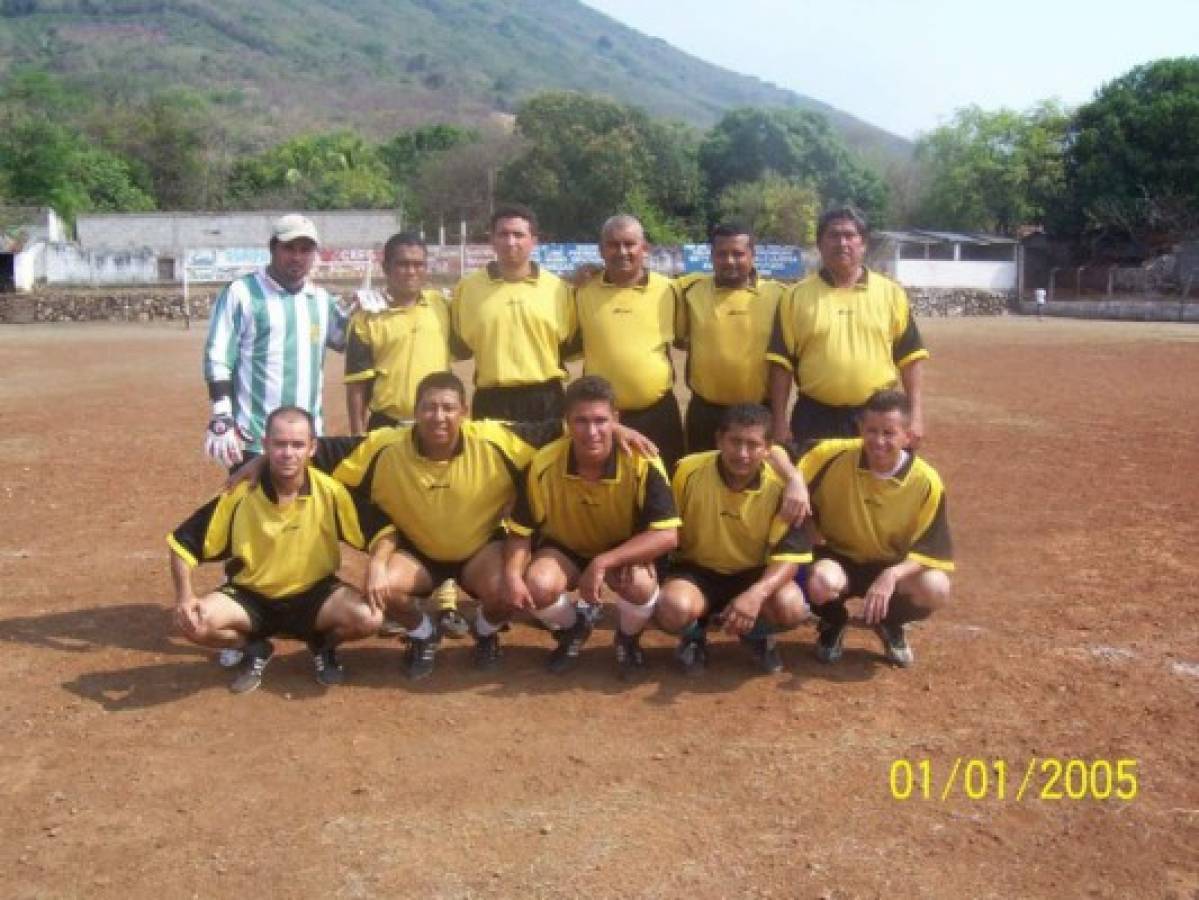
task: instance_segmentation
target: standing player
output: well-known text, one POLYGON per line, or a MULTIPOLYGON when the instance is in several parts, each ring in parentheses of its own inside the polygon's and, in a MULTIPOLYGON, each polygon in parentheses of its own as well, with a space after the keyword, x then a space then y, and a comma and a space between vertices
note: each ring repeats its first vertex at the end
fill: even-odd
POLYGON ((678 402, 674 394, 674 371, 669 349, 673 341, 677 290, 670 280, 645 268, 647 246, 641 222, 630 214, 610 217, 601 229, 600 251, 605 264, 602 274, 591 277, 577 288, 578 339, 583 353, 585 374, 601 375, 612 384, 622 423, 643 433, 656 444, 666 468, 672 469, 683 453, 683 428, 678 402))
POLYGON ((949 573, 954 569, 944 487, 934 468, 910 451, 911 400, 902 392, 889 390, 872 395, 861 414, 859 439, 819 441, 800 461, 800 467, 809 484, 814 520, 825 542, 818 546, 808 580, 808 597, 819 620, 817 657, 828 664, 839 659, 848 618, 845 602, 850 596, 863 598, 863 621, 875 628, 883 643, 887 659, 899 666, 912 666, 915 657, 905 635, 908 622, 926 618, 948 601, 950 593, 949 573))
POLYGON ((853 208, 840 208, 824 213, 818 223, 817 240, 822 262, 821 270, 800 282, 780 303, 768 357, 771 364, 770 387, 774 439, 784 444, 794 442, 802 449, 817 439, 856 436, 858 415, 871 394, 902 382, 912 406, 910 433, 914 450, 923 438, 923 366, 928 357, 902 287, 863 265, 868 231, 864 218, 853 208), (799 393, 788 425, 787 412, 792 377, 799 393))
POLYGON ((562 416, 563 382, 567 374, 561 363, 561 347, 571 339, 576 326, 575 312, 568 286, 554 274, 540 268, 531 258, 537 242, 537 219, 529 208, 515 204, 498 207, 491 220, 491 241, 497 260, 459 280, 450 311, 456 350, 465 356, 474 355, 476 392, 473 399, 474 417, 518 421, 541 421, 562 416))
POLYGON ((395 545, 393 530, 378 511, 352 501, 344 487, 307 465, 316 447, 313 418, 308 411, 293 406, 276 409, 267 418, 263 443, 268 469, 256 485, 244 481, 203 506, 168 537, 176 599, 175 621, 186 638, 204 647, 244 647, 243 669, 230 687, 237 694, 256 689, 274 650, 270 637, 283 634, 306 642, 314 656, 317 681, 326 687, 341 683, 344 676, 334 650, 340 643, 374 635, 382 618, 377 595, 369 603, 359 592, 334 577, 340 562, 339 540, 372 552, 372 565, 385 565, 395 545), (217 591, 198 599, 191 584, 191 569, 201 562, 227 560, 228 582, 217 591))
POLYGON ((303 215, 289 214, 274 221, 270 243, 270 262, 266 268, 235 280, 220 293, 212 311, 204 355, 204 374, 213 406, 205 443, 206 454, 227 468, 237 467, 245 457, 259 454, 268 412, 280 406, 295 405, 313 414, 317 435, 322 431, 322 399, 324 348, 344 349, 347 314, 329 293, 307 281, 317 255, 318 237, 315 225, 303 215))
POLYGON ((680 300, 675 331, 677 344, 689 350, 685 377, 693 394, 686 415, 686 441, 688 454, 715 448, 715 431, 726 408, 737 403, 763 403, 767 396, 767 371, 766 352, 782 287, 779 283, 759 278, 754 266, 754 237, 747 227, 729 223, 714 228, 711 238, 713 275, 680 279, 680 300))
POLYGON ((577 588, 582 604, 597 608, 605 583, 618 595, 619 620, 615 638, 616 661, 622 677, 634 676, 645 666, 639 636, 653 614, 659 591, 654 562, 677 546, 677 529, 681 524, 661 460, 624 451, 613 442, 617 415, 613 388, 600 376, 585 376, 568 386, 565 399, 568 436, 549 444, 535 455, 508 523, 504 581, 510 610, 527 609, 554 633, 557 644, 548 661, 550 671, 561 674, 573 665, 593 628, 591 612, 575 603, 567 592, 577 588))
MULTIPOLYGON (((360 309, 351 318, 345 364, 346 399, 351 434, 362 434, 369 430, 411 422, 414 415, 416 386, 430 373, 450 370, 450 338, 449 307, 439 291, 426 288, 428 247, 418 234, 404 233, 391 236, 384 246, 382 263, 387 284, 384 293, 385 308, 373 313, 360 309)), ((458 591, 453 580, 444 582, 433 594, 443 632, 459 637, 467 635, 470 626, 457 609, 458 591)), ((388 620, 383 633, 394 633, 396 625, 388 620)))
POLYGON ((656 620, 665 631, 683 634, 675 654, 689 674, 701 673, 706 663, 705 629, 710 620, 723 621, 724 629, 748 644, 760 669, 771 674, 784 667, 775 645, 775 632, 798 625, 808 616, 803 594, 794 580, 798 565, 812 560, 809 542, 802 529, 777 516, 785 484, 768 464, 770 412, 760 405, 734 405, 725 412, 716 435, 717 450, 686 456, 680 463, 673 480, 673 490, 683 522, 678 547, 663 582, 656 620))
POLYGON ((351 318, 345 362, 346 398, 351 434, 361 434, 373 429, 411 422, 414 412, 416 387, 426 375, 450 369, 450 340, 449 307, 439 291, 426 288, 428 246, 417 234, 402 233, 391 236, 384 246, 382 265, 387 284, 384 293, 385 308, 375 313, 359 309, 351 318))

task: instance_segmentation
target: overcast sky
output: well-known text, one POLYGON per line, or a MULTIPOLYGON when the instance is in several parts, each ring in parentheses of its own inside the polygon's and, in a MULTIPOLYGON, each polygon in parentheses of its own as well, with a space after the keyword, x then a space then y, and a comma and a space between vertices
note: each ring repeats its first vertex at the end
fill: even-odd
POLYGON ((690 0, 685 4, 649 0, 584 0, 587 4, 644 33, 661 38, 692 55, 821 100, 907 138, 945 123, 956 109, 974 103, 991 110, 1003 106, 1022 109, 1053 96, 1072 106, 1087 101, 1102 84, 1145 62, 1164 57, 1199 55, 1199 0, 1003 0, 991 4, 966 0, 736 0, 690 0))

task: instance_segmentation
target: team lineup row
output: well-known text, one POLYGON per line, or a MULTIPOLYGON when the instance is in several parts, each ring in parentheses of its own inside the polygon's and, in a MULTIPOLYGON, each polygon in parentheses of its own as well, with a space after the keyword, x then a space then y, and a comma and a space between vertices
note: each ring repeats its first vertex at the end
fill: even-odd
POLYGON ((732 225, 713 234, 714 275, 671 282, 643 269, 645 245, 639 222, 626 215, 608 220, 600 237, 605 270, 569 287, 530 262, 537 222, 530 211, 517 207, 498 210, 492 228, 497 262, 460 282, 449 308, 424 287, 424 248, 416 238, 398 235, 385 246, 386 293, 363 301, 348 324, 347 401, 354 438, 319 438, 322 347, 344 341, 347 315, 307 279, 316 245, 315 228, 300 215, 281 218, 271 240, 271 266, 231 284, 215 306, 204 365, 215 409, 206 444, 227 465, 264 452, 248 479, 213 499, 170 537, 180 628, 198 644, 246 649, 235 690, 257 686, 277 632, 309 641, 323 683, 341 680, 335 646, 376 632, 385 610, 407 628, 406 672, 416 678, 430 673, 449 609, 432 620, 416 602, 444 579, 454 579, 480 603, 472 626, 479 666, 490 667, 499 659, 498 633, 515 613, 528 611, 555 635, 550 669, 568 669, 589 635, 603 584, 617 596, 616 660, 623 675, 635 675, 645 664, 637 638, 650 621, 681 636, 677 656, 688 672, 704 667, 704 629, 714 621, 746 641, 764 670, 780 668, 773 634, 817 612, 821 660, 839 657, 849 597, 863 598, 863 620, 877 628, 892 662, 912 663, 903 627, 946 601, 952 564, 943 488, 935 472, 913 452, 923 432, 918 367, 926 356, 900 287, 860 266, 866 226, 851 209, 822 218, 818 241, 826 266, 790 291, 754 276, 752 236, 732 225), (335 582, 339 538, 371 552, 366 583, 360 591, 335 582), (191 591, 190 568, 203 559, 228 559, 229 583, 200 599, 191 591), (691 401, 684 430, 673 391, 670 343, 687 346, 691 401), (474 418, 468 420, 465 389, 448 370, 451 355, 475 357, 474 418), (581 351, 587 375, 563 391, 563 357, 581 351), (770 440, 782 437, 808 448, 796 470, 770 440), (801 388, 790 424, 784 416, 792 378, 801 388), (796 566, 808 563, 801 587, 796 566))

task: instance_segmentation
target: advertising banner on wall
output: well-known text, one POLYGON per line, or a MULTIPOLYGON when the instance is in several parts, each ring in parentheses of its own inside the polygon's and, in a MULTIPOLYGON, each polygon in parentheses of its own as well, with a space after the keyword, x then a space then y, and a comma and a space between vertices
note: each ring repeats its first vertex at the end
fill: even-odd
MULTIPOLYGON (((803 276, 804 270, 801 251, 797 245, 782 245, 760 244, 755 247, 755 265, 759 273, 764 277, 793 280, 797 280, 803 276)), ((712 273, 710 244, 686 244, 682 246, 683 262, 683 271, 688 273, 697 272, 712 273)))

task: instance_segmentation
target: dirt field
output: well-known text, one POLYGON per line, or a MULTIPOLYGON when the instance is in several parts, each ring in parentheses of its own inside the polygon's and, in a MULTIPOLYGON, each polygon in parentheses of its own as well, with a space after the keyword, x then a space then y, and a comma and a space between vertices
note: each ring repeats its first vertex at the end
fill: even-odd
MULTIPOLYGON (((871 632, 852 630, 842 664, 826 668, 813 660, 810 625, 784 638, 785 676, 754 677, 738 645, 718 642, 707 677, 688 681, 673 670, 668 638, 649 634, 651 678, 630 688, 613 677, 609 631, 597 632, 578 673, 559 680, 541 672, 549 639, 524 626, 507 636, 505 665, 495 676, 474 673, 466 643, 448 643, 434 677, 414 688, 398 678, 399 644, 376 640, 345 650, 349 684, 326 694, 313 683, 307 651, 285 641, 259 692, 235 699, 211 657, 167 636, 169 584, 163 535, 219 485, 219 472, 199 454, 206 405, 198 364, 203 331, 145 325, 0 328, 0 639, 0 693, 6 739, 0 745, 0 896, 318 896, 1189 897, 1199 896, 1199 514, 1199 327, 1002 319, 922 322, 931 349, 928 456, 947 480, 959 562, 954 606, 915 631, 916 669, 886 667, 871 632), (1057 781, 1037 762, 1021 800, 1015 798, 1031 759, 1135 760, 1136 799, 1069 799, 1106 783, 1057 781), (895 760, 929 761, 931 798, 894 799, 888 778, 895 760), (994 767, 985 786, 973 758, 1008 766, 1002 800, 994 767)), ((345 426, 339 382, 330 379, 331 427, 345 426)))

